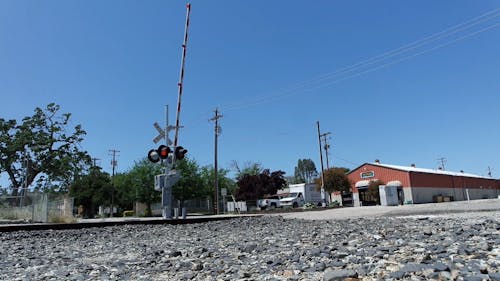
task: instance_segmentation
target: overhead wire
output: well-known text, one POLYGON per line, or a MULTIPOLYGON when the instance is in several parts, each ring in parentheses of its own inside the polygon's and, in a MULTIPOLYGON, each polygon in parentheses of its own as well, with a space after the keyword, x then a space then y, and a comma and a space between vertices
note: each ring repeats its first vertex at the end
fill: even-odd
POLYGON ((397 48, 354 64, 350 66, 344 67, 338 70, 321 76, 312 80, 323 80, 339 74, 348 73, 364 66, 373 64, 391 57, 393 57, 417 48, 421 46, 451 35, 463 30, 465 30, 482 23, 493 18, 500 16, 500 8, 497 8, 467 21, 445 29, 441 31, 397 48))
MULTIPOLYGON (((230 104, 220 106, 221 109, 227 112, 263 104, 301 94, 322 88, 378 70, 386 67, 391 66, 424 54, 444 47, 494 28, 500 25, 500 22, 490 25, 479 30, 474 31, 470 29, 500 16, 500 8, 496 8, 466 21, 452 26, 433 34, 383 53, 342 68, 335 71, 318 76, 318 77, 299 82, 287 88, 283 88, 251 101, 230 104), (415 53, 407 54, 411 51, 414 52, 419 48, 466 30, 470 30, 464 35, 450 40, 415 53), (405 56, 401 57, 404 53, 405 56)), ((199 115, 193 122, 200 126, 203 120, 208 119, 203 117, 211 115, 208 113, 199 115)))
MULTIPOLYGON (((415 41, 384 53, 345 67, 333 72, 321 75, 321 76, 298 83, 287 89, 283 89, 276 91, 277 95, 267 95, 250 102, 238 103, 224 107, 227 110, 236 110, 269 102, 273 100, 280 99, 294 95, 294 91, 303 90, 314 89, 318 88, 318 84, 324 81, 330 85, 334 83, 355 77, 381 68, 381 66, 377 66, 373 68, 363 70, 363 68, 383 61, 397 56, 444 38, 448 37, 461 31, 466 30, 500 16, 500 7, 474 18, 448 28, 421 39, 415 41), (349 73, 355 73, 346 77, 342 77, 335 79, 334 77, 349 73)), ((420 52, 416 55, 411 55, 407 58, 411 58, 448 45, 455 42, 459 41, 498 26, 498 23, 491 26, 450 41, 451 43, 440 44, 439 47, 432 47, 431 49, 420 52)), ((392 65, 397 63, 385 63, 384 66, 392 65)), ((398 63, 407 59, 399 59, 397 62, 398 63)))
POLYGON ((385 63, 376 67, 360 72, 354 74, 340 79, 334 80, 324 84, 315 87, 308 90, 321 88, 326 87, 339 82, 359 76, 368 73, 378 70, 385 67, 397 64, 410 59, 424 54, 444 47, 473 36, 499 26, 500 26, 500 22, 497 23, 474 32, 460 37, 425 50, 417 53, 406 56, 395 61, 385 63))

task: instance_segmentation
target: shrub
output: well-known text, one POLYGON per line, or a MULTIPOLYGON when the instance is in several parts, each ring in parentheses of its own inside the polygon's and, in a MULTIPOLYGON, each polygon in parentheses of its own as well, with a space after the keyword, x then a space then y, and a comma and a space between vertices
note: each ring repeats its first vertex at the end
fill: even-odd
POLYGON ((329 206, 330 207, 337 207, 341 204, 337 201, 334 201, 330 203, 329 206))
POLYGON ((316 207, 316 204, 308 202, 309 203, 304 204, 303 209, 312 209, 316 207))
POLYGON ((75 223, 76 221, 76 219, 74 217, 70 216, 52 216, 49 218, 49 222, 54 223, 75 223))

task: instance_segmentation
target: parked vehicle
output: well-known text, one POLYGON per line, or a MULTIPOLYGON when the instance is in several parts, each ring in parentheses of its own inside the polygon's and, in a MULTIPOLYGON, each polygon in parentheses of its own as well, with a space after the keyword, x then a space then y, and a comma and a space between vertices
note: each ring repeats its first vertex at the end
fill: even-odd
POLYGON ((317 190, 317 184, 306 184, 302 183, 304 184, 299 184, 289 185, 289 193, 280 200, 280 207, 291 207, 295 208, 300 207, 307 203, 311 203, 316 205, 321 206, 323 201, 322 199, 321 192, 317 190))
POLYGON ((259 199, 257 203, 258 207, 262 208, 260 209, 263 210, 270 208, 268 209, 273 209, 279 207, 280 207, 280 199, 284 197, 282 196, 285 194, 276 194, 267 197, 263 199, 259 199))
POLYGON ((301 192, 292 192, 287 194, 286 193, 286 197, 283 197, 280 201, 280 206, 283 207, 291 207, 295 208, 303 206, 305 203, 303 196, 301 192))

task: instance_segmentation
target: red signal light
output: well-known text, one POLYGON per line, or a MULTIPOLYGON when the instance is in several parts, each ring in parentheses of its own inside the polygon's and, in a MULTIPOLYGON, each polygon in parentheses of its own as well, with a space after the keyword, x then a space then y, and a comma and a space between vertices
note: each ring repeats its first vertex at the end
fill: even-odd
POLYGON ((160 145, 157 151, 158 151, 159 157, 162 159, 166 159, 171 152, 171 150, 168 146, 164 145, 160 145))

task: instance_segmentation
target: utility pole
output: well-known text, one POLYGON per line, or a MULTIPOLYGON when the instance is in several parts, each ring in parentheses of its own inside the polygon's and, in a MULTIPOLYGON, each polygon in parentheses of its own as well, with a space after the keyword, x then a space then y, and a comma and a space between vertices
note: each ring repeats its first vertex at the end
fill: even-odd
POLYGON ((326 165, 328 171, 329 169, 329 161, 328 150, 330 147, 329 143, 328 145, 328 140, 327 136, 331 134, 330 132, 327 132, 320 135, 323 139, 324 146, 326 159, 326 165))
POLYGON ((210 121, 214 121, 214 133, 215 137, 214 148, 214 174, 215 178, 214 183, 214 214, 218 215, 220 213, 219 210, 219 196, 218 175, 218 163, 217 159, 218 151, 218 137, 221 133, 221 129, 219 125, 218 124, 218 119, 223 117, 223 115, 219 115, 219 112, 217 107, 214 112, 215 113, 214 117, 210 119, 210 121))
POLYGON ((488 166, 488 176, 491 177, 492 177, 492 174, 490 166, 488 166))
POLYGON ((98 160, 102 160, 98 158, 91 158, 91 159, 93 163, 93 167, 96 167, 97 166, 96 163, 98 160))
POLYGON ((445 168, 445 163, 447 159, 445 157, 441 157, 441 158, 436 159, 441 162, 441 167, 444 172, 445 168))
POLYGON ((117 165, 116 157, 118 152, 120 152, 120 151, 113 149, 112 149, 108 151, 111 153, 112 157, 111 166, 112 164, 112 183, 111 198, 111 202, 110 217, 113 217, 114 203, 114 193, 115 189, 114 184, 115 168, 117 165))
POLYGON ((326 205, 325 199, 324 182, 324 171, 323 162, 322 149, 322 145, 320 129, 320 124, 318 120, 317 122, 318 137, 319 143, 320 158, 321 166, 321 196, 323 207, 327 206, 326 205))
POLYGON ((23 207, 25 202, 25 198, 28 188, 29 167, 29 156, 24 151, 23 157, 24 173, 23 182, 21 187, 21 191, 19 192, 20 198, 20 203, 19 201, 20 207, 23 207))

